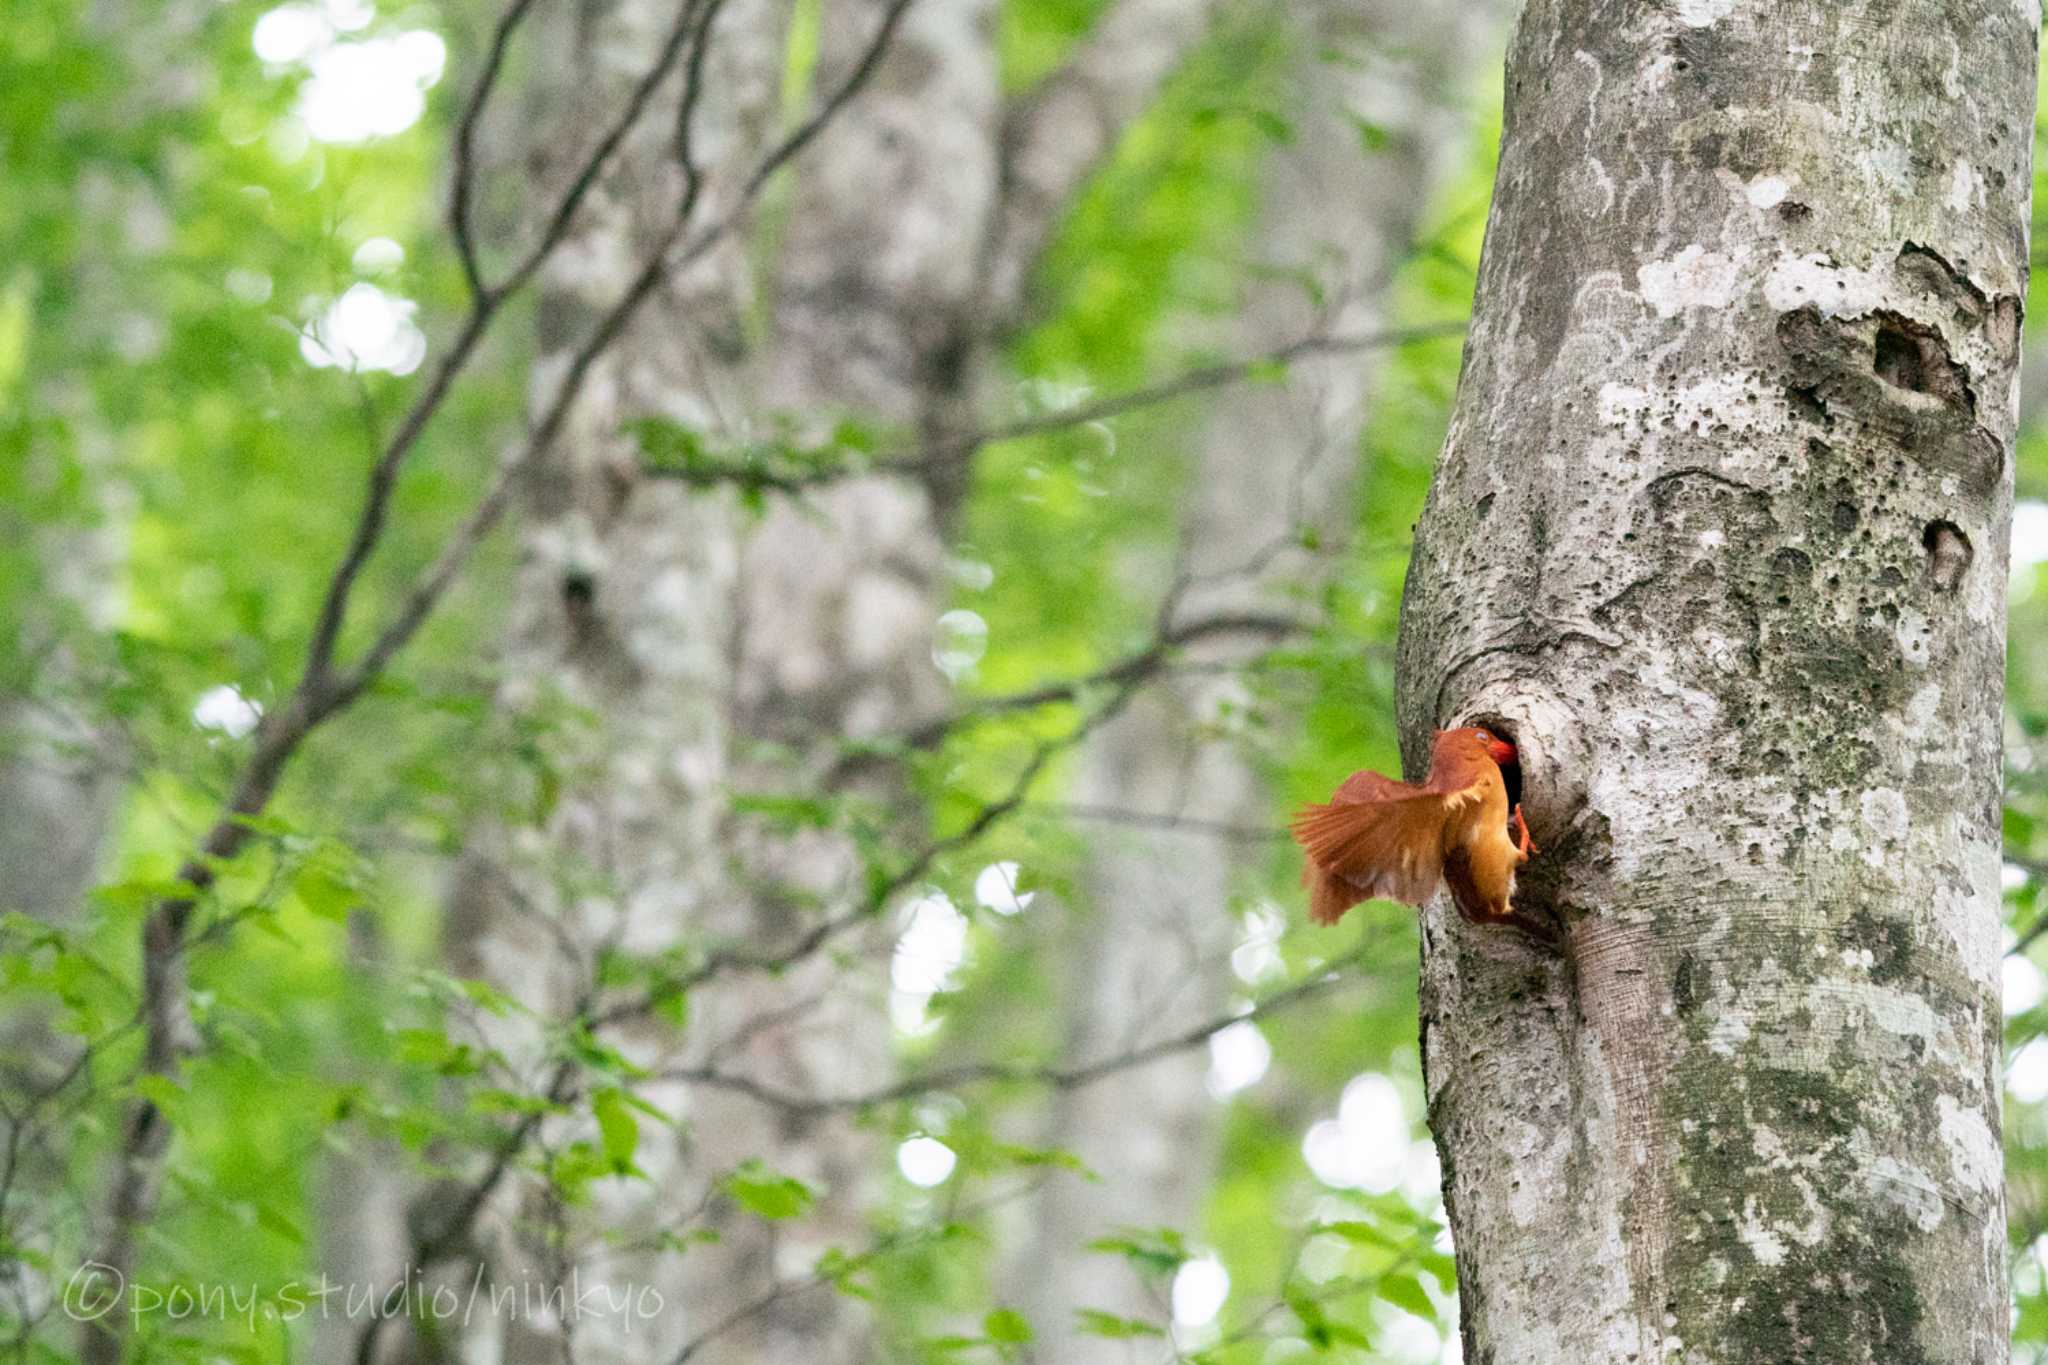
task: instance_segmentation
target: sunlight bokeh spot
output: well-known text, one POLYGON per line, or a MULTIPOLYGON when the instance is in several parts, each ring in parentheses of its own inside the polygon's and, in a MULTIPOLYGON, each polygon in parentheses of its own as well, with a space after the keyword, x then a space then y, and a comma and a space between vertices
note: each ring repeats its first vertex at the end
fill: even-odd
POLYGON ((966 955, 967 919, 944 895, 933 892, 912 901, 903 912, 904 928, 898 940, 891 965, 890 1019, 899 1032, 914 1036, 928 1033, 935 1025, 926 1015, 931 996, 949 988, 966 955))
POLYGON ((952 681, 957 682, 969 674, 985 653, 988 635, 987 624, 979 614, 967 609, 956 609, 944 613, 936 623, 932 653, 933 662, 952 681))
POLYGON ((411 127, 424 113, 426 92, 439 80, 446 62, 446 46, 438 36, 425 30, 413 30, 391 36, 331 44, 308 57, 309 78, 301 89, 298 111, 313 137, 323 142, 348 145, 399 133, 411 127))
POLYGON ((1034 892, 1017 890, 1022 869, 1016 861, 999 861, 985 866, 977 876, 974 885, 974 894, 978 904, 998 914, 1015 915, 1029 906, 1035 896, 1034 892))
POLYGON ((417 306, 413 301, 394 296, 369 283, 357 283, 332 303, 301 337, 301 355, 313 366, 407 374, 418 368, 425 355, 425 336, 412 319, 417 306))
POLYGON ((192 720, 197 727, 221 732, 234 739, 240 739, 253 732, 261 720, 262 710, 260 704, 248 698, 234 685, 222 684, 209 689, 198 698, 192 710, 192 720))
POLYGON ((1440 1360, 1443 1342, 1433 1325, 1423 1319, 1405 1311, 1393 1310, 1387 1313, 1378 1344, 1380 1356, 1388 1365, 1433 1365, 1440 1360))
POLYGON ((900 1172, 907 1181, 922 1188, 932 1188, 945 1182, 951 1175, 957 1163, 956 1153, 943 1142, 931 1136, 921 1134, 912 1137, 900 1144, 897 1151, 897 1164, 900 1172))
POLYGON ((1409 1164, 1410 1127, 1400 1091, 1390 1078, 1380 1073, 1363 1073, 1348 1083, 1341 1098, 1338 1118, 1321 1120, 1310 1127, 1303 1141, 1303 1155, 1316 1177, 1327 1185, 1384 1194, 1400 1184, 1409 1164))
POLYGON ((1206 1082, 1210 1095, 1220 1099, 1236 1093, 1256 1083, 1266 1074, 1272 1059, 1271 1046, 1255 1024, 1247 1020, 1228 1025, 1209 1038, 1210 1066, 1206 1082))
POLYGON ((2044 992, 2044 977, 2040 969, 2024 957, 2012 956, 2004 959, 2002 965, 2002 993, 2004 1013, 2009 1018, 2033 1008, 2041 1002, 2044 992))
POLYGON ((1284 974, 1285 962, 1277 946, 1287 924, 1284 912, 1270 901, 1264 901, 1243 917, 1242 936, 1231 954, 1232 971, 1241 980, 1251 985, 1284 974))
POLYGON ((1214 1255, 1207 1255, 1184 1261, 1173 1278, 1171 1292, 1171 1309, 1174 1322, 1181 1327, 1198 1327, 1215 1321, 1229 1295, 1230 1279, 1227 1270, 1214 1255))
POLYGON ((334 28, 318 7, 307 4, 288 4, 269 11, 258 19, 252 31, 252 48, 262 61, 281 65, 304 60, 334 41, 334 28))
POLYGON ((339 31, 354 32, 368 26, 376 18, 376 6, 369 0, 324 0, 324 9, 327 20, 339 31))
POLYGON ((2048 501, 2021 500, 2014 503, 2011 545, 2011 569, 2016 573, 2048 561, 2048 501))
POLYGON ((405 262, 405 249, 397 242, 387 237, 377 236, 367 239, 358 246, 352 255, 351 262, 354 269, 363 274, 376 274, 395 270, 405 262))
POLYGON ((2011 1058, 2007 1073, 2007 1087, 2013 1098, 2023 1103, 2037 1103, 2048 1098, 2048 1039, 2036 1038, 2023 1045, 2011 1058))

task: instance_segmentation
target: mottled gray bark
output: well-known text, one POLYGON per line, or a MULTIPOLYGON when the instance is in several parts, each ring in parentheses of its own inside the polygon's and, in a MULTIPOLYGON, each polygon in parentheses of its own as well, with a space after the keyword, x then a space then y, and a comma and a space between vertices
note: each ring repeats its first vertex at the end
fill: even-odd
POLYGON ((104 737, 61 698, 0 700, 0 889, 0 904, 40 919, 58 921, 69 917, 94 877, 119 783, 104 737))
POLYGON ((1999 1116, 2000 708, 2015 379, 2025 278, 2038 12, 2031 0, 1805 2, 1534 0, 1511 47, 1502 156, 1464 377, 1410 571, 1400 650, 1401 721, 1409 764, 1419 764, 1430 726, 1487 718, 1522 743, 1530 823, 1542 851, 1523 877, 1522 908, 1563 921, 1563 953, 1432 910, 1424 918, 1423 1021, 1428 1092, 1457 1243, 1468 1362, 1997 1362, 2006 1359, 2007 1305, 1999 1116))
MULTIPOLYGON (((553 1062, 542 1047, 546 1021, 568 1019, 591 988, 601 953, 655 954, 690 939, 723 938, 749 928, 720 851, 735 587, 746 518, 730 497, 643 478, 627 421, 653 415, 722 435, 749 359, 743 319, 754 301, 742 240, 735 237, 658 293, 625 336, 598 361, 561 436, 525 480, 518 589, 505 651, 501 709, 538 727, 549 773, 523 792, 533 817, 479 828, 457 872, 445 933, 451 970, 505 988, 533 1013, 475 1020, 480 1037, 508 1057, 518 1086, 545 1092, 553 1062)), ((571 1280, 624 1297, 652 1287, 666 1306, 650 1320, 613 1312, 568 1322, 526 1311, 478 1319, 466 1335, 511 1362, 663 1359, 754 1289, 734 1278, 719 1301, 691 1301, 678 1282, 678 1257, 659 1248, 659 1230, 683 1224, 716 1174, 691 1162, 689 1129, 646 1122, 635 1162, 647 1179, 598 1181, 591 1210, 565 1212, 532 1180, 506 1180, 482 1212, 473 1241, 486 1283, 544 1290, 571 1280)), ((675 142, 681 79, 672 79, 593 196, 578 230, 543 273, 534 403, 544 405, 593 323, 625 289, 684 195, 675 142)), ((580 168, 596 130, 615 118, 681 11, 675 3, 626 1, 560 7, 535 40, 567 58, 528 96, 543 134, 529 152, 533 180, 549 194, 580 168)), ((779 102, 787 8, 783 0, 733 0, 719 10, 692 129, 693 162, 705 173, 701 220, 723 213, 765 146, 779 102)), ((660 1068, 683 1041, 670 1025, 646 1019, 606 1035, 642 1066, 660 1068)), ((690 1118, 679 1085, 651 1082, 639 1094, 680 1120, 690 1118)), ((447 1213, 448 1198, 432 1196, 411 1216, 415 1228, 434 1228, 447 1213)), ((539 1136, 545 1146, 589 1135, 587 1123, 563 1120, 539 1136)))
MULTIPOLYGON (((481 830, 454 892, 449 933, 454 968, 503 984, 547 1015, 568 1012, 603 942, 644 953, 718 942, 769 952, 863 891, 855 849, 828 830, 776 836, 731 810, 734 791, 812 791, 846 739, 906 729, 949 705, 930 648, 945 589, 942 526, 964 486, 964 468, 938 469, 929 483, 849 479, 754 519, 725 497, 643 477, 620 423, 651 411, 728 440, 753 439, 789 425, 800 439, 823 435, 840 415, 948 439, 972 426, 978 380, 1014 312, 990 301, 996 261, 1024 275, 1050 229, 1027 211, 996 218, 1007 188, 1006 149, 1043 143, 1029 109, 1005 110, 997 66, 994 3, 914 5, 865 90, 836 116, 802 164, 759 307, 741 244, 703 266, 608 359, 563 441, 533 479, 504 704, 514 714, 559 696, 588 711, 564 782, 541 828, 481 830)), ((591 1323, 576 1330, 578 1359, 655 1359, 715 1328, 710 1361, 853 1360, 870 1354, 865 1314, 851 1298, 796 1288, 820 1251, 861 1245, 884 1157, 872 1135, 715 1088, 653 1082, 637 1090, 681 1121, 673 1134, 647 1128, 637 1160, 649 1182, 600 1182, 596 1225, 616 1240, 713 1226, 721 1240, 683 1256, 624 1256, 592 1246, 583 1214, 559 1248, 532 1234, 560 1213, 526 1181, 509 1181, 490 1204, 479 1241, 493 1276, 658 1286, 669 1309, 626 1341, 591 1323), (775 1232, 712 1193, 716 1180, 750 1156, 828 1192, 814 1213, 775 1232), (722 1319, 779 1287, 787 1291, 722 1327, 722 1319)), ((714 1067, 788 1094, 839 1094, 884 1076, 892 1049, 879 981, 847 963, 886 957, 883 919, 775 976, 742 974, 692 992, 686 1032, 641 1026, 622 1039, 633 1059, 658 1072, 714 1067)), ((543 315, 542 389, 674 194, 667 119, 657 112, 550 285, 543 315)), ((701 122, 730 124, 724 140, 699 136, 704 165, 745 167, 782 69, 777 5, 732 3, 722 12, 701 122)), ((674 6, 629 0, 587 7, 559 44, 577 57, 543 105, 615 103, 674 6)), ((823 9, 816 85, 833 89, 874 34, 887 6, 865 0, 823 9)), ((556 1323, 490 1325, 510 1361, 557 1357, 562 1345, 556 1323)), ((1102 150, 1089 143, 1041 161, 1071 192, 1102 150)), ((544 1071, 517 1022, 482 1021, 492 1042, 544 1071)), ((889 775, 862 771, 868 793, 899 805, 914 838, 918 819, 889 775)))
MULTIPOLYGON (((1472 52, 1502 20, 1500 4, 1319 3, 1295 8, 1284 18, 1295 71, 1294 139, 1268 157, 1246 302, 1216 342, 1227 353, 1260 354, 1310 335, 1365 335, 1386 324, 1386 290, 1437 184, 1469 128, 1456 96, 1472 52), (1368 152, 1357 128, 1361 119, 1386 135, 1368 152)), ((1144 587, 1163 594, 1183 575, 1177 618, 1291 612, 1301 587, 1342 543, 1358 471, 1358 445, 1375 358, 1346 355, 1296 362, 1285 385, 1249 387, 1225 394, 1210 417, 1190 469, 1180 562, 1153 564, 1144 587), (1309 531, 1326 550, 1303 548, 1309 531)), ((1135 1277, 1104 1276, 1099 1259, 1078 1253, 1091 1240, 1126 1226, 1197 1227, 1212 1168, 1217 1103, 1205 1086, 1206 1052, 1164 1058, 1109 1085, 1057 1094, 1042 1142, 1081 1154, 1103 1181, 1049 1184, 1010 1272, 1014 1296, 1041 1331, 1035 1362, 1152 1358, 1157 1346, 1071 1335, 1075 1309, 1088 1306, 1142 1319, 1157 1309, 1135 1277)), ((1084 893, 1058 928, 1067 1054, 1075 1060, 1106 1056, 1198 1024, 1226 1010, 1238 917, 1226 912, 1245 870, 1244 850, 1199 832, 1137 833, 1111 825, 1090 826, 1084 893)), ((1249 699, 1240 679, 1202 675, 1147 691, 1088 744, 1073 791, 1079 804, 1231 824, 1268 820, 1270 799, 1230 708, 1249 699)), ((1199 646, 1191 663, 1247 657, 1243 640, 1199 646)))
MULTIPOLYGON (((755 371, 752 421, 783 415, 817 438, 840 416, 921 433, 944 429, 963 379, 962 316, 976 284, 970 251, 993 198, 994 133, 999 99, 993 4, 973 2, 913 6, 866 92, 827 129, 796 188, 772 286, 775 310, 755 371)), ((932 662, 933 624, 942 610, 944 555, 936 490, 914 482, 878 478, 843 481, 796 504, 777 503, 743 540, 736 577, 727 718, 734 737, 729 779, 738 790, 809 794, 846 739, 899 731, 944 704, 944 679, 932 662), (761 741, 777 746, 767 759, 750 750, 761 741)), ((690 1095, 694 1164, 712 1171, 758 1156, 829 1193, 812 1216, 774 1240, 734 1238, 700 1256, 689 1287, 693 1301, 732 1307, 805 1266, 826 1248, 862 1246, 888 1167, 886 1137, 830 1116, 795 1116, 707 1088, 690 1095)), ((746 1039, 714 1060, 789 1094, 825 1094, 880 1085, 893 1063, 881 975, 847 962, 886 963, 891 920, 882 917, 783 975, 722 990, 693 1027, 707 1040, 746 1039)), ((804 926, 794 904, 840 905, 860 892, 860 860, 849 839, 825 829, 774 837, 740 824, 743 910, 760 945, 783 943, 804 926)), ((787 1296, 718 1344, 716 1361, 859 1360, 874 1356, 870 1316, 855 1300, 829 1292, 787 1296)), ((824 9, 819 83, 840 82, 873 33, 884 4, 869 0, 824 9)), ((871 778, 864 794, 902 808, 905 794, 888 774, 871 778)))

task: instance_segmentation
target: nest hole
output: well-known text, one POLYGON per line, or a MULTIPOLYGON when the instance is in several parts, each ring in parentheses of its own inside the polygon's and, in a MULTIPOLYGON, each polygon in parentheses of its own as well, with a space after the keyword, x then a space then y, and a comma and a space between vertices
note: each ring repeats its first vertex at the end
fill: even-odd
MULTIPOLYGON (((1483 727, 1500 738, 1516 746, 1519 755, 1519 743, 1514 723, 1499 715, 1485 714, 1475 717, 1466 723, 1483 727)), ((1523 785, 1521 764, 1518 760, 1500 766, 1507 795, 1510 811, 1521 802, 1523 785)))

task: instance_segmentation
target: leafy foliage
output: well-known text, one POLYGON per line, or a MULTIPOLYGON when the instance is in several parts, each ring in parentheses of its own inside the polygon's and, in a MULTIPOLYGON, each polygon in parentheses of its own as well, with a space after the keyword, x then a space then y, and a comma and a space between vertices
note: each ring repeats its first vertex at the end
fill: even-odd
MULTIPOLYGON (((413 303, 432 355, 462 315, 463 279, 440 224, 454 83, 439 86, 419 127, 355 146, 312 141, 293 111, 302 79, 251 49, 268 0, 178 0, 124 9, 120 27, 72 0, 13 0, 0 45, 0 605, 0 760, 93 771, 109 792, 96 881, 49 915, 0 902, 0 983, 10 1148, 0 1180, 0 1329, 39 1359, 71 1359, 80 1337, 56 1297, 94 1246, 101 1196, 135 1098, 151 1100, 168 1132, 167 1179, 131 1293, 239 1285, 265 1312, 137 1313, 136 1358, 282 1360, 306 1356, 316 1324, 284 1309, 322 1276, 355 1179, 369 1200, 510 1172, 555 1205, 596 1208, 702 1137, 676 1087, 754 1084, 803 1132, 838 1123, 875 1141, 860 1219, 833 1217, 840 1190, 770 1146, 718 1172, 716 1198, 808 1254, 787 1282, 869 1304, 887 1359, 1010 1359, 1068 1332, 1233 1365, 1296 1349, 1348 1360, 1433 1359, 1454 1348, 1457 1286, 1423 1127, 1410 918, 1381 905, 1352 916, 1338 946, 1291 929, 1294 869, 1283 845, 1252 830, 1228 916, 1241 925, 1239 995, 1252 1010, 1341 961, 1346 988, 1249 1021, 1272 1051, 1263 1079, 1216 1101, 1216 1155, 1201 1213, 1188 1226, 1129 1229, 1050 1254, 1085 1259, 1156 1311, 1073 1304, 1071 1323, 1030 1318, 1009 1299, 1004 1220, 1048 1182, 1092 1183, 1099 1154, 1040 1145, 1047 1100, 1080 1088, 1058 1007, 1058 906, 1084 902, 1084 854, 1105 834, 1064 808, 1083 726, 1124 699, 1116 666, 1150 649, 1187 494, 1191 441, 1227 389, 983 447, 951 540, 952 607, 985 622, 990 647, 958 676, 959 723, 934 736, 849 739, 845 756, 903 763, 929 823, 872 796, 736 781, 725 812, 747 836, 846 838, 869 920, 935 896, 959 917, 962 960, 893 1043, 902 1085, 785 1097, 766 1078, 653 1074, 637 1044, 449 960, 448 871, 478 830, 547 831, 599 765, 605 717, 562 697, 515 710, 494 704, 514 548, 492 542, 398 670, 301 756, 245 846, 193 884, 186 859, 261 732, 288 693, 377 444, 421 377, 309 364, 305 340, 334 301, 363 284, 413 303), (145 1068, 139 928, 165 901, 190 902, 192 1060, 173 1079, 145 1068), (1311 1164, 1303 1143, 1359 1075, 1385 1079, 1387 1176, 1345 1180, 1311 1164), (1173 1311, 1180 1277, 1214 1263, 1225 1292, 1208 1318, 1173 1311), (511 1065, 502 1036, 532 1042, 550 1064, 537 1076, 511 1065), (194 723, 209 695, 231 720, 194 723)), ((1240 308, 1261 166, 1292 139, 1287 52, 1267 25, 1228 25, 1178 73, 1077 202, 1039 276, 1037 312, 1003 355, 995 418, 1039 417, 1214 361, 1202 325, 1240 308)), ((1395 767, 1390 663, 1407 542, 1457 380, 1458 340, 1442 337, 1386 355, 1359 459, 1358 537, 1298 592, 1316 627, 1246 666, 1228 726, 1281 809, 1363 762, 1395 767)), ((2013 1279, 2021 1357, 2048 1361, 2048 947, 2048 569, 2015 569, 2007 803, 2013 1279)), ((532 360, 520 325, 500 332, 403 479, 347 650, 473 503, 519 414, 532 360)), ((917 446, 852 414, 819 435, 796 417, 766 417, 736 446, 670 416, 638 420, 629 433, 653 473, 762 512, 917 446)), ((1390 287, 1396 322, 1462 316, 1474 281, 1498 128, 1487 124, 1390 287)), ((636 1024, 674 1038, 727 1025, 694 994, 732 948, 692 932, 658 951, 612 942, 590 956, 606 997, 645 1002, 636 1024)), ((1013 0, 1002 8, 1003 82, 1020 90, 1053 69, 1104 8, 1097 0, 1013 0)), ((709 1217, 668 1227, 605 1230, 618 1248, 688 1265, 721 1237, 709 1217)), ((470 70, 481 55, 459 14, 364 5, 366 36, 437 28, 470 70)), ((560 905, 612 895, 602 865, 561 858, 535 870, 560 905)), ((2018 470, 2023 501, 2048 499, 2048 433, 2032 410, 2018 470)), ((820 15, 805 4, 789 46, 792 88, 808 78, 820 15)), ((828 914, 811 889, 763 891, 801 929, 828 914)), ((845 995, 872 964, 830 958, 845 995)), ((742 757, 765 769, 785 756, 765 738, 742 757)), ((1361 152, 1382 150, 1387 130, 1360 122, 1361 152)))

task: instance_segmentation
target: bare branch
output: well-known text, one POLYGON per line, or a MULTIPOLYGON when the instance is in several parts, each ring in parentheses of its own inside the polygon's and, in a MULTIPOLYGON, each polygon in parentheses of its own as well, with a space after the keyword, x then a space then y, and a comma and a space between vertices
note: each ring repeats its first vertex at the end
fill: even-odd
MULTIPOLYGON (((337 676, 333 656, 356 580, 381 538, 398 471, 464 369, 504 301, 521 287, 565 235, 576 208, 693 33, 699 49, 709 42, 714 0, 703 24, 690 22, 707 0, 689 0, 654 69, 637 85, 626 114, 601 141, 561 202, 536 248, 502 285, 477 293, 457 337, 372 468, 365 506, 324 597, 301 677, 283 705, 266 716, 225 809, 179 877, 200 893, 212 885, 217 867, 243 847, 252 832, 249 820, 266 808, 288 764, 312 729, 360 696, 422 625, 475 549, 501 518, 518 472, 550 447, 592 366, 673 267, 666 258, 688 231, 702 179, 687 176, 684 201, 632 284, 578 350, 545 415, 509 460, 360 661, 337 676)), ((180 896, 154 904, 144 922, 142 941, 145 1072, 166 1076, 175 1070, 185 1027, 184 937, 197 896, 180 896)), ((169 1131, 154 1103, 138 1098, 125 1125, 109 1207, 107 1237, 98 1259, 120 1277, 132 1271, 137 1235, 154 1210, 169 1131)), ((896 0, 863 59, 823 106, 763 158, 730 211, 690 237, 676 266, 697 260, 740 222, 770 175, 800 151, 871 75, 909 0, 896 0)), ((81 1349, 86 1365, 115 1365, 122 1353, 125 1319, 114 1315, 87 1326, 81 1349)), ((701 73, 701 51, 690 68, 701 73)))
MULTIPOLYGON (((669 275, 697 262, 741 221, 773 171, 794 156, 871 75, 910 0, 895 0, 855 70, 822 107, 765 156, 730 210, 684 241, 701 189, 701 176, 687 175, 683 205, 632 283, 573 357, 549 407, 521 446, 505 461, 475 508, 444 544, 442 552, 415 583, 401 607, 353 670, 334 687, 340 701, 353 700, 409 641, 506 510, 518 475, 553 444, 592 366, 624 330, 644 302, 669 275)), ((707 42, 716 4, 699 31, 699 47, 707 42)))
POLYGON ((834 1276, 817 1271, 800 1278, 783 1281, 723 1317, 682 1346, 670 1365, 685 1365, 701 1351, 739 1327, 795 1297, 824 1288, 857 1267, 899 1249, 915 1246, 946 1235, 946 1227, 968 1217, 977 1216, 1034 1191, 1042 1181, 1032 1181, 1007 1193, 952 1212, 946 1222, 881 1234, 857 1255, 836 1261, 839 1268, 834 1276))
MULTIPOLYGON (((470 312, 446 354, 373 465, 364 506, 342 560, 330 582, 312 636, 301 687, 310 701, 334 710, 327 692, 336 647, 357 579, 381 539, 399 471, 507 299, 518 292, 565 238, 577 211, 660 84, 670 74, 693 27, 691 20, 703 0, 687 0, 655 62, 636 85, 621 114, 609 127, 558 202, 540 239, 503 283, 489 287, 475 276, 470 312)), ((486 70, 458 132, 458 194, 466 217, 466 184, 472 172, 460 139, 469 135, 471 116, 478 117, 496 73, 486 70)), ((511 25, 500 23, 499 38, 509 42, 511 25)), ((492 59, 502 60, 501 42, 493 40, 492 59)), ((474 269, 474 261, 466 257, 465 270, 474 269)))
POLYGON ((472 301, 486 293, 473 235, 470 210, 475 178, 474 142, 476 131, 502 69, 504 58, 515 32, 531 10, 534 0, 512 0, 495 25, 483 68, 460 117, 453 145, 453 166, 449 221, 450 229, 472 301))
POLYGON ((1032 802, 1028 808, 1064 818, 1126 825, 1242 842, 1286 842, 1291 836, 1287 830, 1278 826, 1246 825, 1181 815, 1170 812, 1146 812, 1086 803, 1032 802))
POLYGON ((1031 1084, 1058 1090, 1076 1090, 1117 1074, 1202 1045, 1215 1034, 1238 1023, 1263 1019, 1325 993, 1343 981, 1341 969, 1361 964, 1367 955, 1362 947, 1332 961, 1313 976, 1282 989, 1246 1010, 1216 1017, 1159 1040, 1078 1066, 1058 1067, 991 1063, 976 1063, 950 1067, 863 1092, 834 1096, 808 1096, 766 1085, 750 1077, 706 1067, 669 1070, 661 1074, 664 1079, 729 1090, 799 1117, 859 1110, 965 1086, 981 1084, 1031 1084))
POLYGON ((853 477, 877 475, 924 479, 961 462, 986 445, 1049 434, 1119 417, 1139 410, 1235 384, 1303 358, 1396 347, 1463 334, 1463 321, 1445 321, 1351 335, 1315 335, 1254 356, 1197 367, 1157 383, 1050 412, 1008 421, 872 459, 864 455, 803 465, 704 461, 682 466, 658 463, 643 464, 645 474, 698 486, 734 485, 752 490, 794 493, 853 477))
POLYGON ((799 964, 859 925, 872 921, 898 893, 927 875, 940 859, 976 842, 993 827, 1025 806, 1028 794, 1052 759, 1122 712, 1142 686, 1142 678, 1124 681, 1106 703, 1064 734, 1037 744, 1003 796, 987 803, 959 830, 928 842, 893 873, 874 879, 864 894, 844 909, 822 918, 784 948, 771 953, 756 953, 729 946, 715 950, 692 968, 666 980, 653 989, 608 1008, 591 1019, 591 1027, 606 1027, 646 1015, 661 1001, 688 992, 717 977, 744 972, 779 974, 799 964))
POLYGON ((1310 622, 1279 614, 1242 612, 1217 615, 1177 625, 1168 625, 1138 652, 1077 679, 1047 684, 1024 691, 971 700, 961 711, 930 720, 903 735, 898 742, 916 750, 936 745, 965 722, 1074 700, 1107 686, 1144 682, 1164 669, 1175 651, 1203 640, 1224 636, 1250 636, 1273 640, 1307 632, 1310 622))
MULTIPOLYGON (((483 1172, 453 1196, 449 1211, 432 1226, 420 1229, 414 1236, 409 1265, 422 1269, 436 1265, 467 1239, 470 1228, 484 1205, 538 1133, 547 1109, 537 1106, 521 1117, 494 1148, 483 1172)), ((384 1326, 393 1319, 383 1314, 372 1314, 358 1334, 353 1359, 357 1365, 373 1365, 377 1357, 377 1348, 384 1326)), ((549 1107, 569 1103, 576 1091, 573 1065, 566 1060, 557 1065, 545 1093, 549 1107)))

